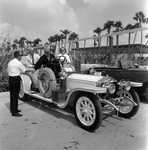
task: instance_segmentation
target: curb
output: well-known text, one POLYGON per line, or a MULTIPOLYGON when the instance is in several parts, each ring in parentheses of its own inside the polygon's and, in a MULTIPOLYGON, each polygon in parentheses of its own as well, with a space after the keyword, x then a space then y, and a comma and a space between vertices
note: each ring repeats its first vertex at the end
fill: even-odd
POLYGON ((9 92, 0 92, 0 99, 2 97, 6 97, 10 95, 9 92))

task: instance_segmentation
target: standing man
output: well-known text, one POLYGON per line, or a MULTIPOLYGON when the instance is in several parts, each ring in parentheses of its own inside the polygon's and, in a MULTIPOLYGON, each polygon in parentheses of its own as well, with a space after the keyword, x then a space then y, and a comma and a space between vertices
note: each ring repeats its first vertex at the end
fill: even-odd
POLYGON ((35 68, 27 68, 20 62, 22 54, 22 52, 20 51, 15 51, 14 54, 14 59, 9 62, 8 65, 7 72, 8 70, 9 79, 10 95, 10 109, 12 116, 21 117, 22 115, 18 113, 22 111, 20 110, 18 110, 18 99, 20 88, 20 82, 21 78, 20 77, 21 73, 23 73, 27 71, 32 71, 33 73, 34 69, 35 68))
POLYGON ((32 47, 30 48, 29 49, 29 53, 26 57, 26 59, 28 62, 30 66, 34 66, 34 63, 35 65, 38 60, 39 60, 40 56, 34 52, 34 48, 32 47))

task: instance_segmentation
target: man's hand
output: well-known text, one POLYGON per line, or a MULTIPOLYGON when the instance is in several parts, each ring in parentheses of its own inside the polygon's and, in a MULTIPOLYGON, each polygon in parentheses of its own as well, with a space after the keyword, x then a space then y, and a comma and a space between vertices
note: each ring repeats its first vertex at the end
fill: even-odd
POLYGON ((33 68, 28 67, 30 68, 28 68, 27 66, 26 71, 29 72, 35 72, 35 69, 33 68))

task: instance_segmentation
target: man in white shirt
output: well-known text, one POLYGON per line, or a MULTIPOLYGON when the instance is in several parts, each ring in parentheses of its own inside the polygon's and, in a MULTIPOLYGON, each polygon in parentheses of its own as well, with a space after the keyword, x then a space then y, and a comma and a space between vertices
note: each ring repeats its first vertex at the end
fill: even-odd
POLYGON ((20 77, 21 73, 23 73, 27 71, 35 72, 34 71, 36 70, 33 68, 27 68, 20 62, 22 54, 22 52, 20 51, 15 51, 14 54, 14 59, 9 62, 8 65, 7 71, 9 76, 9 80, 10 94, 10 110, 12 114, 12 116, 21 117, 22 115, 17 112, 20 112, 20 110, 18 110, 18 99, 20 88, 20 82, 21 78, 20 77))
POLYGON ((30 66, 34 66, 34 63, 35 65, 38 60, 39 60, 40 56, 36 53, 34 52, 34 48, 30 48, 29 50, 29 54, 26 56, 26 60, 27 60, 30 66))

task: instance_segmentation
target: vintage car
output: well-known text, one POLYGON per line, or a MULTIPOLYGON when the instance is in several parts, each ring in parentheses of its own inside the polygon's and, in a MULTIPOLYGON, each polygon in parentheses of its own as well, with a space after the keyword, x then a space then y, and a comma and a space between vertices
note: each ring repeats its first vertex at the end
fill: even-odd
POLYGON ((136 64, 133 64, 132 61, 128 60, 118 60, 116 64, 114 66, 98 64, 82 64, 83 71, 84 69, 86 73, 88 72, 89 68, 93 67, 97 72, 102 72, 104 76, 105 75, 108 75, 112 77, 118 81, 118 82, 123 79, 128 80, 130 80, 132 82, 142 83, 142 86, 138 87, 135 86, 134 88, 140 97, 143 96, 145 96, 146 102, 148 102, 148 71, 147 67, 141 67, 136 64))
POLYGON ((39 69, 38 74, 29 72, 21 75, 21 89, 19 94, 19 98, 24 101, 27 100, 27 96, 35 97, 39 99, 50 103, 54 103, 58 108, 64 108, 68 105, 72 105, 74 109, 74 114, 77 121, 80 126, 84 129, 88 131, 92 131, 98 128, 101 124, 103 117, 103 115, 116 113, 116 114, 124 117, 129 118, 133 116, 138 112, 140 105, 139 97, 134 90, 129 93, 128 90, 130 90, 130 86, 129 82, 124 81, 122 82, 118 82, 114 79, 110 77, 106 76, 97 76, 85 74, 82 72, 77 72, 69 65, 65 63, 65 57, 56 57, 53 63, 55 70, 52 70, 48 68, 43 68, 39 69))

